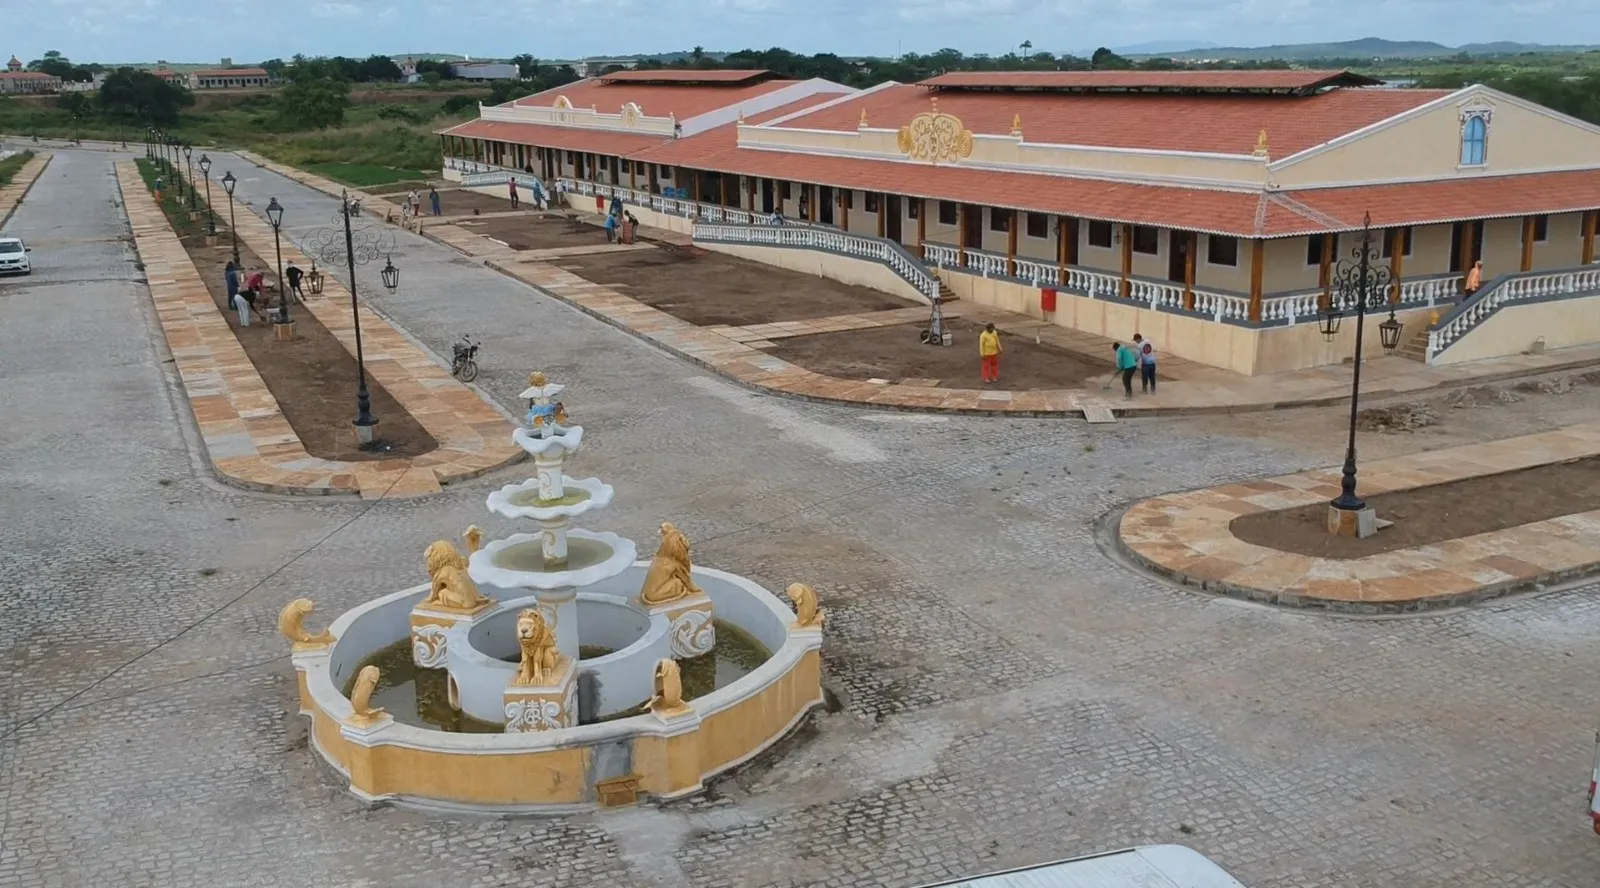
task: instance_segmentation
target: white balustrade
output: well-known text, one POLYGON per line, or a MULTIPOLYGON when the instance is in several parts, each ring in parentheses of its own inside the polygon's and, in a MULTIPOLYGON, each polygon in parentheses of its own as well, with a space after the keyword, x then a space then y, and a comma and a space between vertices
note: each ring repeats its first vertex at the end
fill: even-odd
POLYGON ((1074 266, 1068 266, 1066 270, 1066 280, 1061 283, 1064 288, 1072 291, 1081 292, 1092 298, 1107 298, 1119 295, 1121 287, 1120 277, 1074 266))
POLYGON ((959 263, 959 248, 955 246, 925 241, 923 245, 923 254, 926 261, 938 267, 946 267, 955 268, 959 263))
POLYGON ((1432 305, 1453 300, 1460 292, 1463 279, 1462 274, 1448 274, 1400 281, 1399 304, 1413 306, 1419 304, 1432 305))
POLYGON ((1016 268, 1015 277, 1021 280, 1027 281, 1038 287, 1050 286, 1055 287, 1060 285, 1059 273, 1060 269, 1057 265, 1041 261, 1021 259, 1015 261, 1016 268))
POLYGON ((1526 273, 1502 279, 1491 287, 1466 298, 1451 316, 1429 332, 1427 359, 1430 364, 1438 354, 1463 337, 1502 306, 1515 303, 1600 293, 1600 268, 1591 267, 1552 272, 1526 273))
POLYGON ((939 298, 939 283, 929 270, 897 245, 887 240, 818 226, 730 224, 696 224, 693 239, 716 242, 818 249, 839 255, 883 262, 931 301, 939 298))
POLYGON ((1262 299, 1261 321, 1265 323, 1275 323, 1279 322, 1291 325, 1315 320, 1322 304, 1323 294, 1322 290, 1310 290, 1262 299))
POLYGON ((1007 277, 1007 258, 1003 255, 979 250, 967 249, 967 267, 986 277, 1007 277))
POLYGON ((1226 294, 1194 289, 1194 311, 1211 316, 1215 322, 1223 322, 1228 320, 1247 321, 1249 317, 1249 297, 1226 294))

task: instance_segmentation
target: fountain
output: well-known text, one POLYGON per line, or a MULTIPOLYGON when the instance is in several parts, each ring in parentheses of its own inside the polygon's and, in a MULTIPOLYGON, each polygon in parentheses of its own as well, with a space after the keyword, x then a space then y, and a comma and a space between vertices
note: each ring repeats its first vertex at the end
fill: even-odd
POLYGON ((485 543, 476 525, 463 534, 464 551, 444 539, 427 546, 423 559, 429 582, 357 606, 314 635, 302 625, 313 607, 305 598, 289 603, 280 618, 279 631, 292 642, 301 691, 301 712, 311 717, 315 751, 349 778, 352 791, 363 798, 500 811, 546 811, 677 797, 700 790, 705 778, 749 759, 784 735, 821 701, 819 649, 824 616, 810 587, 795 583, 786 591, 795 608, 746 578, 692 564, 688 536, 666 521, 653 559, 638 562, 634 543, 617 535, 572 527, 573 520, 609 506, 615 490, 597 478, 568 478, 565 463, 582 449, 583 433, 555 398, 564 388, 536 372, 529 376, 527 420, 512 439, 535 459, 536 476, 491 492, 485 505, 493 515, 539 527, 485 543))

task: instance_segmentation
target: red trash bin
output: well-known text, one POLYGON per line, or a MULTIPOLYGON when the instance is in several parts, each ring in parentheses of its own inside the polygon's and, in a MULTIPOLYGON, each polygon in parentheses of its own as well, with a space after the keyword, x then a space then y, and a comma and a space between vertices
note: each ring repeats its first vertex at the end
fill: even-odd
POLYGON ((600 195, 596 195, 595 197, 597 209, 600 212, 604 212, 606 208, 606 198, 600 195))
POLYGON ((1056 311, 1057 303, 1057 289, 1053 288, 1042 288, 1040 294, 1040 306, 1042 311, 1048 313, 1056 311))

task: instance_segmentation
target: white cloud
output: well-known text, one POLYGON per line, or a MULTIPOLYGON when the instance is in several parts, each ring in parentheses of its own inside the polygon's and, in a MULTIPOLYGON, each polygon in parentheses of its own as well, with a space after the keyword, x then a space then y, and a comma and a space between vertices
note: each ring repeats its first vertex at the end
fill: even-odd
POLYGON ((312 5, 310 12, 314 17, 326 19, 346 19, 358 16, 361 12, 361 8, 352 3, 334 2, 325 2, 312 5))

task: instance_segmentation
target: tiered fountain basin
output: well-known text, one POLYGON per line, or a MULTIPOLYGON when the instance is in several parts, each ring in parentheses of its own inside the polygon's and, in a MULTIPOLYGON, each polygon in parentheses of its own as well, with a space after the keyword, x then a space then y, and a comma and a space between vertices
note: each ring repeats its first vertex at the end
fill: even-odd
MULTIPOLYGON (((668 616, 648 613, 634 599, 650 564, 639 560, 617 574, 584 587, 575 597, 583 652, 577 660, 580 722, 575 728, 504 733, 501 695, 516 667, 516 613, 541 602, 525 593, 500 600, 465 625, 448 629, 447 671, 463 720, 450 731, 426 720, 421 698, 381 684, 372 701, 388 710, 368 725, 355 716, 347 690, 357 672, 385 650, 400 650, 406 664, 412 610, 428 592, 426 584, 385 596, 341 614, 329 627, 333 640, 325 645, 301 645, 292 658, 300 680, 300 711, 311 719, 312 748, 348 780, 352 793, 366 800, 495 813, 562 813, 647 799, 668 800, 699 792, 707 779, 749 760, 783 737, 823 700, 820 671, 821 629, 797 627, 795 614, 780 598, 746 578, 710 568, 693 567, 692 578, 711 600, 719 625, 718 648, 742 636, 767 655, 759 664, 692 697, 685 693, 686 710, 668 717, 652 712, 627 716, 651 695, 652 663, 669 654, 668 616)), ((578 532, 574 530, 568 566, 578 560, 578 532)), ((493 559, 492 543, 472 556, 493 559)))

